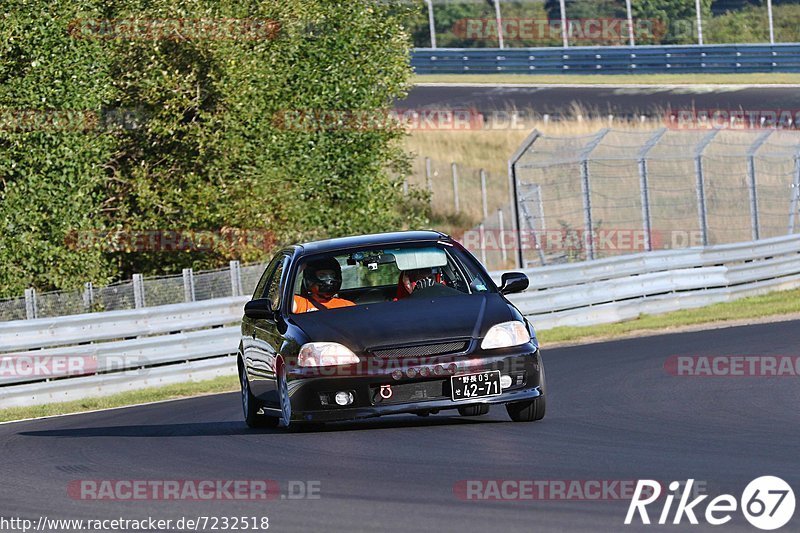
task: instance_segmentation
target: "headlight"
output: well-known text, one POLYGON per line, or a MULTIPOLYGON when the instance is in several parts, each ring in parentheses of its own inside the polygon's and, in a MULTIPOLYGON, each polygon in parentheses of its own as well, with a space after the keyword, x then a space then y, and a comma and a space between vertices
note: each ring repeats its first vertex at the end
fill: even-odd
POLYGON ((510 347, 524 344, 532 340, 524 323, 517 321, 511 321, 492 326, 487 333, 481 344, 481 350, 510 347))
POLYGON ((298 366, 305 367, 334 366, 358 363, 360 360, 351 350, 341 344, 329 342, 314 342, 304 344, 301 348, 298 357, 298 366))

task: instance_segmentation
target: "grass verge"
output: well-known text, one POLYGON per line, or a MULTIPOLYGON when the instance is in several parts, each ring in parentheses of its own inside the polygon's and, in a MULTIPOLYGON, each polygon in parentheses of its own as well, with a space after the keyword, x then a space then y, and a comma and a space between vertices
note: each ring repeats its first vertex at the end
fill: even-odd
MULTIPOLYGON (((619 323, 584 327, 561 327, 539 332, 539 339, 544 348, 549 344, 610 339, 640 332, 664 332, 680 327, 755 319, 800 313, 800 289, 772 293, 690 310, 686 310, 658 315, 642 315, 638 319, 619 323)), ((0 422, 73 413, 189 397, 206 394, 238 391, 238 381, 236 376, 226 376, 207 381, 179 384, 128 392, 106 397, 37 406, 12 408, 0 410, 0 422)))
POLYGON ((685 74, 630 74, 608 75, 579 74, 561 75, 497 74, 444 74, 414 75, 413 83, 472 83, 495 84, 532 84, 537 85, 560 84, 586 84, 619 85, 637 84, 650 85, 682 85, 689 84, 712 85, 740 85, 757 84, 761 85, 800 84, 800 74, 790 73, 772 73, 768 74, 758 73, 728 74, 685 74))
POLYGON ((638 332, 665 331, 680 327, 755 319, 800 313, 800 289, 781 291, 742 299, 732 302, 726 302, 699 308, 656 315, 642 315, 637 319, 618 323, 581 327, 560 327, 538 333, 539 341, 545 346, 550 343, 572 342, 590 340, 605 340, 638 332))
POLYGON ((199 395, 237 391, 239 387, 237 376, 233 375, 197 382, 190 382, 126 392, 109 396, 42 405, 9 408, 0 410, 0 422, 32 418, 51 416, 133 405, 158 401, 190 397, 199 395))

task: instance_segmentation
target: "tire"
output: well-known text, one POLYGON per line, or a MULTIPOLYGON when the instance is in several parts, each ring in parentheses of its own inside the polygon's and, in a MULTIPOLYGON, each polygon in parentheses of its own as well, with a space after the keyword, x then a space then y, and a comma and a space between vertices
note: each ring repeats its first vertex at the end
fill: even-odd
POLYGON ((288 393, 288 382, 287 382, 285 365, 281 363, 277 373, 277 383, 279 402, 281 409, 281 415, 277 420, 277 426, 284 428, 289 428, 291 424, 291 416, 292 412, 291 405, 291 400, 288 393))
POLYGON ((248 427, 253 428, 276 427, 280 419, 259 414, 262 406, 260 402, 251 392, 248 380, 242 364, 239 364, 239 372, 243 412, 245 421, 248 427))
POLYGON ((490 405, 486 404, 477 404, 460 407, 459 406, 458 411, 461 416, 479 416, 483 415, 488 414, 490 409, 490 405))
POLYGON ((530 401, 505 404, 507 411, 513 422, 528 422, 540 420, 544 418, 546 409, 546 403, 544 395, 530 401))

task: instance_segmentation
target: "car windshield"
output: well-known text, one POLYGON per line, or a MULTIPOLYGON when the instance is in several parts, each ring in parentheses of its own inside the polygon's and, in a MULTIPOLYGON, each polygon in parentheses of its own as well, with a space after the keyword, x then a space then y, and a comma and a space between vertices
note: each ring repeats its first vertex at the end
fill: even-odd
POLYGON ((473 259, 453 247, 438 244, 425 246, 401 245, 381 248, 355 249, 328 255, 316 255, 303 260, 297 269, 293 285, 292 314, 385 302, 395 302, 411 298, 468 295, 495 291, 494 287, 473 259))

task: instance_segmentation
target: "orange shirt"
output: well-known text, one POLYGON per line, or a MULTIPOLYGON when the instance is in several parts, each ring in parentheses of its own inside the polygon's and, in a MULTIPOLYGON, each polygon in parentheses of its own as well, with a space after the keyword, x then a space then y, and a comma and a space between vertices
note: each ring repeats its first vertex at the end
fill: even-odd
MULTIPOLYGON (((292 313, 296 314, 310 312, 319 310, 312 301, 304 297, 295 294, 293 301, 292 313)), ((355 306, 355 304, 348 300, 334 297, 329 301, 322 304, 328 309, 355 306)))

